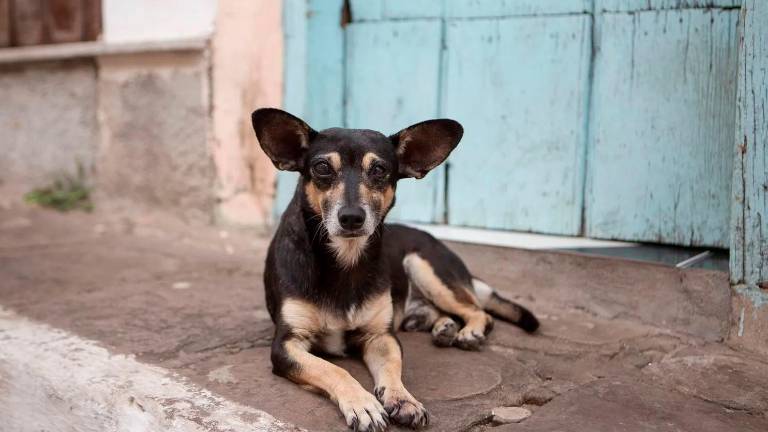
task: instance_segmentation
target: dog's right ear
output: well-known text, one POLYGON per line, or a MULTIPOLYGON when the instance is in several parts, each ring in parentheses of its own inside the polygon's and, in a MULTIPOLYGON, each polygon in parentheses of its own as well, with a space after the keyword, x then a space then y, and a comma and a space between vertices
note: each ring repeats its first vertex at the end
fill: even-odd
POLYGON ((290 171, 298 171, 302 169, 303 160, 311 140, 318 133, 302 120, 284 111, 273 108, 262 108, 253 112, 251 117, 254 130, 257 138, 263 150, 272 161, 277 169, 290 171))

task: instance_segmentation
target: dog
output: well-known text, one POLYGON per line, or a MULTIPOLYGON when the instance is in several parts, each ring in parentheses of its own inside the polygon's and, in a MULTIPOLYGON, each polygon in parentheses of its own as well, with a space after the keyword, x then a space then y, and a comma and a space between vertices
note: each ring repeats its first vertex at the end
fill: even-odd
POLYGON ((276 328, 271 348, 272 373, 326 395, 337 404, 349 427, 356 431, 382 431, 391 423, 412 428, 427 427, 430 418, 425 408, 402 383, 402 350, 395 330, 431 332, 434 344, 472 350, 480 348, 493 325, 492 315, 534 333, 540 324, 530 311, 498 295, 490 286, 472 275, 460 258, 430 234, 406 226, 383 223, 394 204, 398 179, 423 177, 447 158, 462 138, 463 128, 457 121, 446 119, 428 120, 406 128, 388 137, 376 131, 338 128, 315 131, 304 121, 280 109, 262 108, 252 113, 252 125, 261 147, 277 168, 301 174, 293 197, 282 217, 268 250, 264 275, 267 308, 276 328), (316 354, 341 355, 360 354, 375 380, 373 395, 364 389, 348 372, 316 354))

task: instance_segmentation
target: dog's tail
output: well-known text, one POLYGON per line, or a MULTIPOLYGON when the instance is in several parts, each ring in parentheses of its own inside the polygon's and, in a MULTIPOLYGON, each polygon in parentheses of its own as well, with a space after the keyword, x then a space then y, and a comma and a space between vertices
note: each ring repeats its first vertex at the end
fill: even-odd
POLYGON ((539 321, 528 309, 518 304, 499 295, 494 289, 484 282, 476 278, 472 278, 472 283, 475 293, 482 308, 493 316, 502 320, 518 326, 528 333, 534 333, 539 327, 539 321))

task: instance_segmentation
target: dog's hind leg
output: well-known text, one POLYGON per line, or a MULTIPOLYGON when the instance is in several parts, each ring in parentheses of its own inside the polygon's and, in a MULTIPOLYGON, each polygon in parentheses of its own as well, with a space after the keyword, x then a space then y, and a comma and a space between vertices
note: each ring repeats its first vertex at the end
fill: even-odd
POLYGON ((411 283, 409 283, 409 293, 406 301, 404 317, 401 326, 402 330, 410 332, 417 331, 427 332, 431 330, 435 322, 440 318, 441 314, 438 310, 428 299, 424 297, 420 290, 411 283))
POLYGON ((434 344, 441 347, 448 347, 453 345, 459 328, 458 324, 449 316, 447 316, 422 295, 418 289, 411 282, 410 286, 411 292, 406 303, 405 314, 401 327, 406 332, 416 331, 431 332, 434 344))
MULTIPOLYGON (((463 286, 449 285, 438 276, 431 264, 417 253, 409 253, 403 260, 403 265, 410 282, 417 288, 423 296, 438 308, 447 314, 457 316, 463 320, 464 326, 457 332, 454 344, 463 349, 478 349, 485 340, 486 335, 492 329, 493 323, 491 316, 484 311, 474 293, 463 286)), ((448 320, 442 320, 440 324, 447 324, 448 320)))

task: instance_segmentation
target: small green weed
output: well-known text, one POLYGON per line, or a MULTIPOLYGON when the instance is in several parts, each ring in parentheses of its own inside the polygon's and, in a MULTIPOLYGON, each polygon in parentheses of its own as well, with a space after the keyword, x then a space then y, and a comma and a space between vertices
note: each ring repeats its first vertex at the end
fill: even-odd
POLYGON ((93 205, 90 199, 90 188, 85 185, 83 170, 79 168, 77 176, 66 175, 54 181, 52 185, 45 187, 35 189, 25 195, 25 201, 31 203, 61 211, 80 210, 89 211, 93 210, 93 205))

